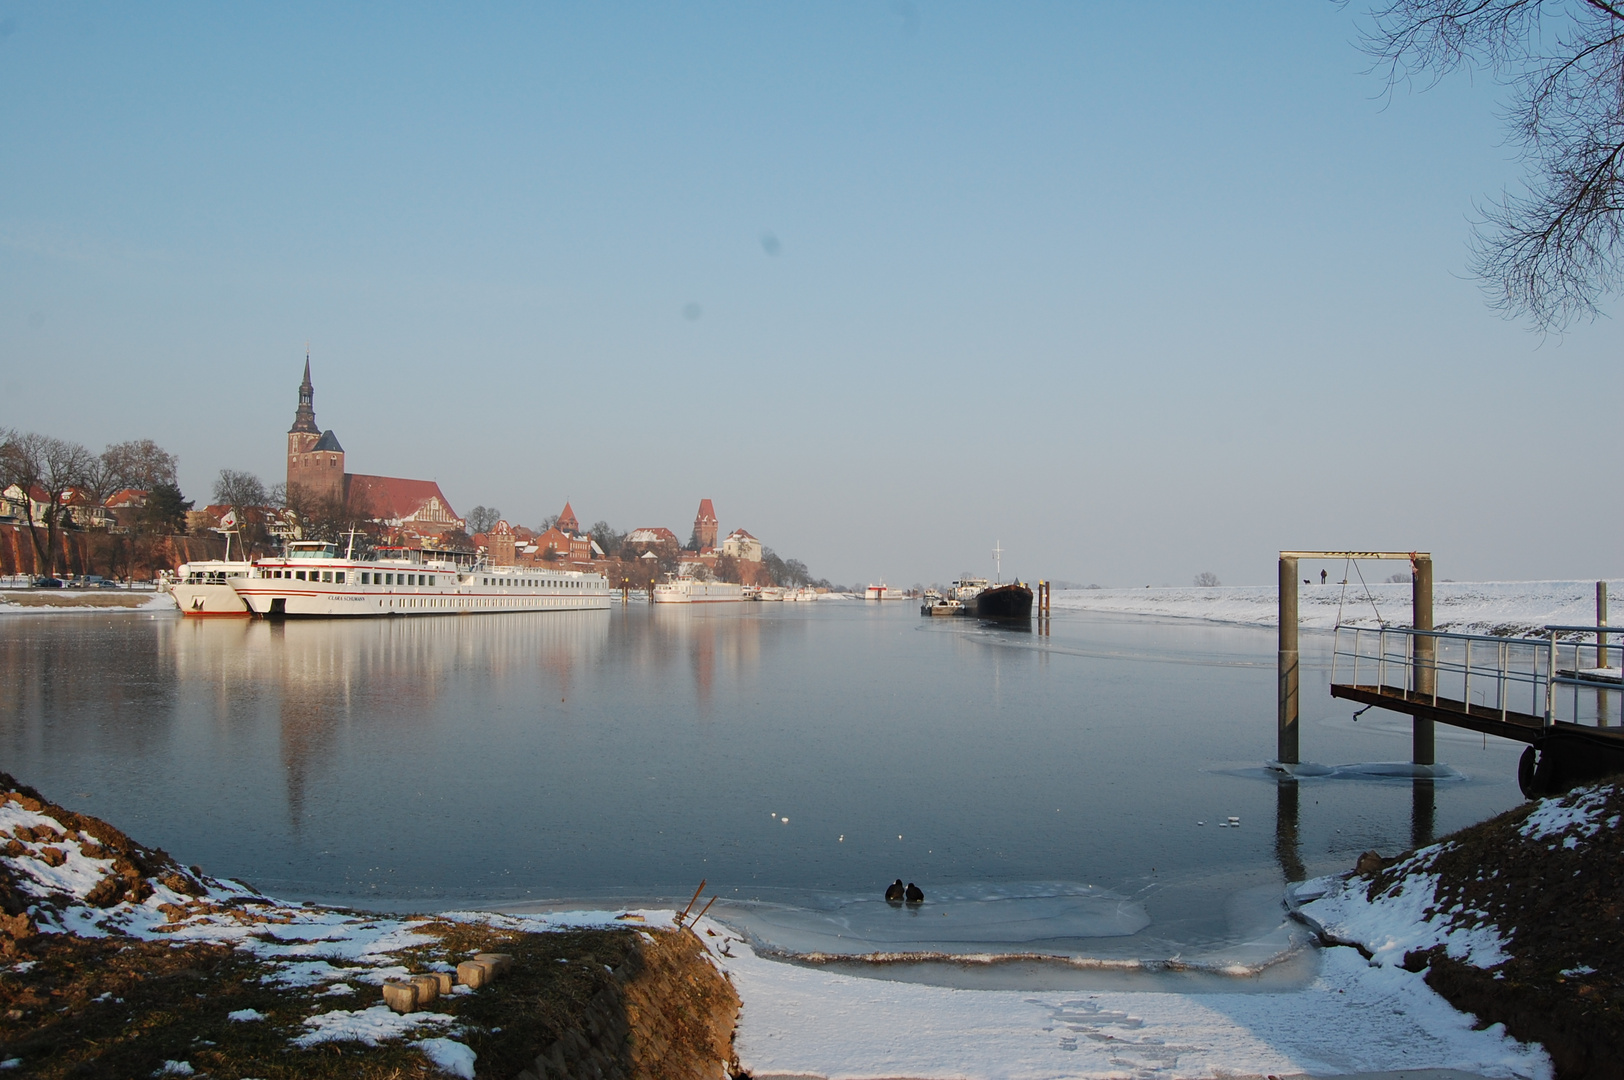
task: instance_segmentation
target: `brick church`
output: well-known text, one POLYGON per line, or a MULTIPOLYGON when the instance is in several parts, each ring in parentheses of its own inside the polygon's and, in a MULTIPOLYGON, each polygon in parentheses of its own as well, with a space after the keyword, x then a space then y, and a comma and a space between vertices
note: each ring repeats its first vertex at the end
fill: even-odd
POLYGON ((342 508, 374 521, 403 537, 437 537, 445 532, 465 529, 465 521, 457 516, 435 481, 345 473, 345 452, 332 429, 323 432, 315 422, 309 359, 308 354, 294 422, 288 433, 287 487, 290 503, 342 508))

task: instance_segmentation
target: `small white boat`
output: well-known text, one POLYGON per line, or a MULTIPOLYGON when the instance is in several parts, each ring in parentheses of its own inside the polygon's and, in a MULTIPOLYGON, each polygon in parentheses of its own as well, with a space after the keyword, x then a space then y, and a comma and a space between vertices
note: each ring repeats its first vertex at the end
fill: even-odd
POLYGON ((737 602, 745 599, 743 588, 740 584, 712 581, 703 581, 692 578, 679 577, 670 581, 655 584, 651 601, 655 603, 696 603, 737 602))
POLYGON ((760 589, 757 597, 760 601, 773 602, 781 602, 790 598, 786 595, 787 590, 781 587, 765 586, 760 589))

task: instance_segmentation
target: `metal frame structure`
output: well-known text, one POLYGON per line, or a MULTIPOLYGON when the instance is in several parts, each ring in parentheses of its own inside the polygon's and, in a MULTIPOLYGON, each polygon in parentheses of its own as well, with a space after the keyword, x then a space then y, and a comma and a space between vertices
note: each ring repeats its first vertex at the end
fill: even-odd
MULTIPOLYGON (((1423 632, 1433 630, 1432 601, 1433 566, 1431 552, 1340 551, 1280 551, 1279 556, 1279 632, 1277 666, 1277 761, 1283 765, 1300 764, 1300 746, 1298 568, 1301 559, 1327 560, 1408 561, 1412 568, 1412 627, 1423 632)), ((1415 687, 1433 693, 1435 642, 1431 637, 1419 637, 1411 659, 1415 687)), ((1412 763, 1423 765, 1435 764, 1434 721, 1412 714, 1412 763)))

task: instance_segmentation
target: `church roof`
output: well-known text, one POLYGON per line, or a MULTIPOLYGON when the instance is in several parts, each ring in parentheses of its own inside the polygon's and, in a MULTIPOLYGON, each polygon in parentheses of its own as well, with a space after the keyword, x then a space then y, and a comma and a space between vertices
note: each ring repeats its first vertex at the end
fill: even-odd
POLYGON ((579 524, 569 502, 566 500, 566 504, 558 519, 557 524, 559 528, 567 532, 575 532, 579 530, 579 524))
POLYGON ((404 521, 412 518, 436 499, 450 517, 457 516, 435 481, 385 477, 351 473, 347 478, 347 498, 351 506, 377 520, 388 521, 404 521))
POLYGON ((713 521, 717 520, 711 498, 703 498, 700 504, 697 518, 702 520, 713 521))
POLYGON ((333 430, 329 429, 322 434, 319 440, 311 450, 315 451, 344 452, 333 430))

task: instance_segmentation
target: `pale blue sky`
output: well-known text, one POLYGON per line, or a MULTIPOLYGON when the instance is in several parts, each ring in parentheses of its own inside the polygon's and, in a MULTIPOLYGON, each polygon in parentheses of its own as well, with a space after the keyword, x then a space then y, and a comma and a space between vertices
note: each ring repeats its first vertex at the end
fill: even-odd
POLYGON ((994 540, 1006 548, 1005 572, 1123 585, 1185 583, 1205 569, 1232 583, 1271 581, 1279 547, 1431 548, 1443 578, 1618 575, 1620 332, 1609 319, 1546 339, 1492 313, 1465 271, 1472 205, 1520 176, 1495 115, 1498 88, 1463 77, 1386 100, 1354 44, 1356 10, 1325 3, 1134 5, 889 3, 642 5, 36 5, 0 3, 0 422, 101 444, 149 435, 180 455, 186 493, 202 497, 221 466, 278 478, 306 340, 311 342, 320 424, 338 431, 354 471, 437 478, 460 512, 484 502, 529 525, 570 498, 583 519, 687 530, 700 497, 714 498, 720 517, 835 580, 915 582, 990 570, 994 540))

